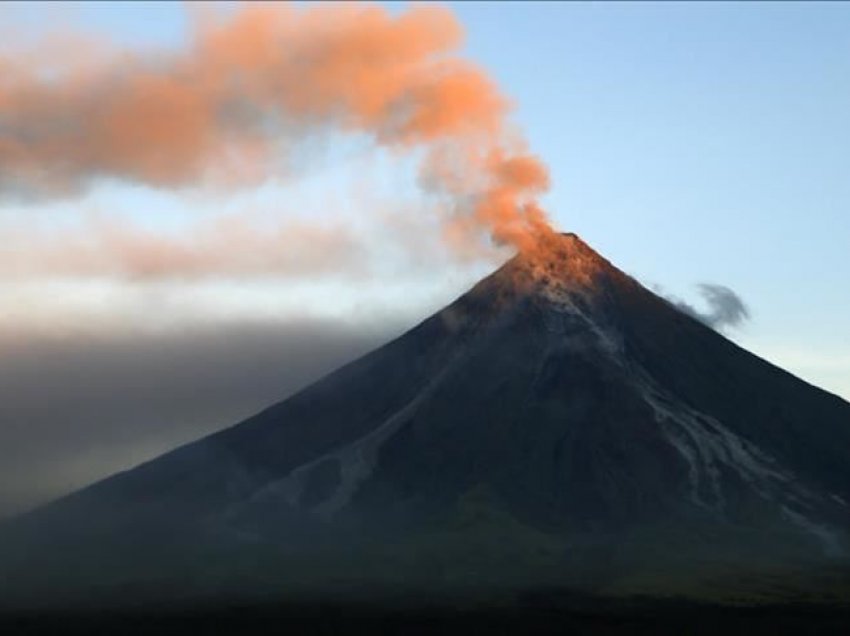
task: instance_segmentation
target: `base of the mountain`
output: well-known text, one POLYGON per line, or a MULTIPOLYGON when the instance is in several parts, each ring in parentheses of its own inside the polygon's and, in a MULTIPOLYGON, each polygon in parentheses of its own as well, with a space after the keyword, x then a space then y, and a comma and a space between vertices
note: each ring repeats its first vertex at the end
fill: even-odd
MULTIPOLYGON (((774 635, 783 634, 845 634, 850 620, 850 603, 804 600, 717 604, 690 600, 646 597, 599 597, 562 590, 538 590, 510 599, 425 600, 401 597, 385 602, 294 602, 290 601, 238 602, 211 601, 193 604, 138 605, 107 610, 83 609, 0 613, 0 633, 31 636, 52 634, 75 635, 119 634, 127 636, 186 634, 221 635, 322 634, 361 633, 373 635, 390 634, 594 634, 721 634, 774 635)), ((790 593, 777 581, 778 598, 790 593)))

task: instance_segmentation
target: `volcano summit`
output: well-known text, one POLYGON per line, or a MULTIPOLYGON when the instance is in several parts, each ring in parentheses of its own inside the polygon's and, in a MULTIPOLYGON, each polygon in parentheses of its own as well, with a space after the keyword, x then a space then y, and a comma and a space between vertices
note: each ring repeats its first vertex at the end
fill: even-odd
POLYGON ((705 594, 718 581, 805 571, 846 562, 850 539, 850 404, 752 355, 638 284, 572 234, 551 236, 544 249, 518 255, 463 296, 400 337, 246 421, 70 495, 7 525, 3 566, 8 586, 70 597, 82 590, 155 595, 225 594, 275 590, 298 594, 338 593, 342 590, 513 590, 556 585, 607 593, 705 594))

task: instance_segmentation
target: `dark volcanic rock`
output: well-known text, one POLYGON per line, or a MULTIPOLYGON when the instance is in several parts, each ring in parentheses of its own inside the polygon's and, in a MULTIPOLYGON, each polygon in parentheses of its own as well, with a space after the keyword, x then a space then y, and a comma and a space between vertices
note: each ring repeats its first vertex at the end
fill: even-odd
POLYGON ((22 518, 7 528, 6 583, 44 585, 75 587, 115 589, 120 580, 136 592, 170 594, 175 589, 214 593, 286 588, 297 592, 403 584, 418 589, 507 589, 555 583, 611 591, 656 590, 681 593, 696 582, 784 568, 816 568, 825 559, 841 559, 850 546, 850 405, 754 356, 661 299, 612 266, 574 235, 563 235, 536 254, 520 254, 451 305, 392 342, 333 373, 298 394, 237 425, 99 483, 22 518))

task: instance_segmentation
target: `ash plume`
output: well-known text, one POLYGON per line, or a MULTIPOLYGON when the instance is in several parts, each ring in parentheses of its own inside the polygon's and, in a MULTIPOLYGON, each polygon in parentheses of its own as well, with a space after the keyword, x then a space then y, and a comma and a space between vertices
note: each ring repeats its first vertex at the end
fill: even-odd
POLYGON ((477 240, 484 229, 498 243, 520 247, 549 229, 537 198, 550 187, 547 169, 506 122, 511 105, 486 72, 455 54, 462 41, 462 29, 449 11, 433 6, 416 6, 394 16, 383 8, 367 5, 295 6, 247 4, 227 16, 194 11, 189 45, 178 53, 132 54, 104 46, 79 47, 80 37, 68 39, 75 49, 42 43, 52 55, 0 55, 0 161, 4 174, 0 184, 7 196, 57 197, 78 194, 103 177, 167 188, 250 185, 292 169, 294 151, 310 136, 337 133, 365 135, 380 148, 421 157, 419 185, 446 202, 444 226, 447 239, 458 248, 477 240))

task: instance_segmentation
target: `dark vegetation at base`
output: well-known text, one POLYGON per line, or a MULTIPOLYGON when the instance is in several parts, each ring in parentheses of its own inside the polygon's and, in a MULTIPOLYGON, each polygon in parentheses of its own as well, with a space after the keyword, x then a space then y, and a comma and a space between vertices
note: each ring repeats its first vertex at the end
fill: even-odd
POLYGON ((370 635, 391 634, 595 634, 846 634, 850 621, 850 605, 791 604, 739 607, 702 604, 685 601, 652 599, 612 600, 556 592, 529 595, 510 605, 419 606, 412 603, 399 603, 390 605, 307 603, 222 604, 191 606, 156 606, 104 611, 85 610, 36 613, 10 613, 0 616, 0 633, 10 636, 56 634, 124 636, 174 634, 188 635, 319 634, 361 633, 370 635))

